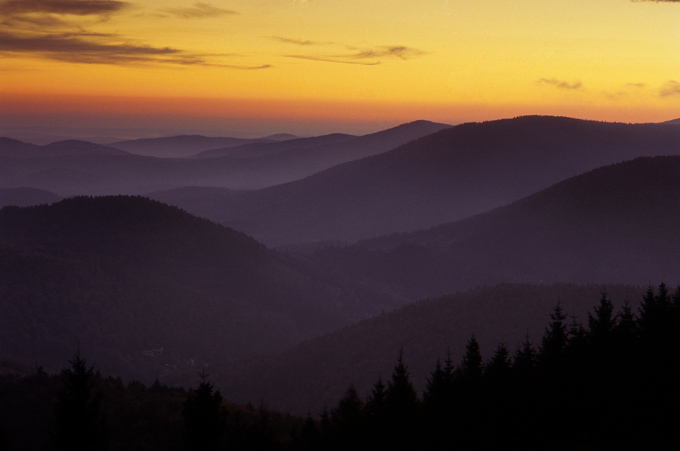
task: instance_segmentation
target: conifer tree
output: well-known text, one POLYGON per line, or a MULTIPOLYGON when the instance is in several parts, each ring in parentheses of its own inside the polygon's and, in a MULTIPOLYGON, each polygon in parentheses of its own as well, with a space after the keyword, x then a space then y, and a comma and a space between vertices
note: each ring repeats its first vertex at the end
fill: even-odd
POLYGON ((418 405, 418 399, 417 394, 410 380, 407 366, 404 362, 403 357, 403 350, 400 350, 397 362, 393 370, 392 375, 385 392, 385 402, 387 410, 392 413, 397 414, 403 417, 414 417, 417 411, 418 405))
POLYGON ((542 338, 539 356, 539 363, 545 366, 550 367, 557 364, 563 356, 568 340, 567 328, 565 323, 566 317, 559 302, 554 309, 550 316, 551 320, 550 324, 546 328, 542 338))
POLYGON ((621 310, 617 315, 615 325, 612 332, 616 343, 619 348, 623 348, 624 352, 629 352, 632 348, 638 337, 638 324, 635 316, 627 300, 621 310))
POLYGON ((403 350, 400 350, 399 356, 392 373, 391 378, 385 391, 385 403, 387 423, 388 428, 387 435, 390 439, 392 446, 398 449, 411 449, 415 436, 415 432, 417 428, 417 417, 419 406, 419 402, 417 394, 410 380, 407 366, 404 362, 403 357, 403 350))
POLYGON ((614 310, 612 302, 608 298, 607 292, 603 291, 600 298, 599 305, 594 308, 594 315, 588 313, 588 323, 590 338, 596 343, 600 343, 609 339, 612 331, 616 324, 616 320, 613 312, 614 310))
POLYGON ((373 387, 372 391, 365 404, 365 409, 369 417, 374 418, 379 417, 383 417, 385 413, 385 390, 386 388, 380 376, 373 387))
POLYGON ((186 433, 185 446, 187 450, 196 451, 203 451, 219 449, 221 436, 224 429, 224 413, 222 409, 222 397, 219 391, 214 391, 214 385, 208 380, 208 375, 204 370, 199 374, 200 380, 198 388, 189 390, 182 411, 186 433))
POLYGON ((96 382, 99 377, 94 371, 94 367, 88 367, 86 361, 80 355, 79 349, 73 359, 69 361, 71 367, 62 370, 60 377, 62 386, 57 395, 56 414, 56 430, 55 439, 57 450, 102 450, 107 449, 106 422, 101 410, 103 398, 101 392, 96 390, 96 382))
POLYGON ((513 360, 512 366, 513 372, 517 374, 518 377, 526 378, 533 370, 536 364, 536 352, 527 334, 521 346, 516 351, 513 360))
POLYGON ((368 439, 367 444, 374 449, 378 448, 384 444, 387 435, 389 431, 387 426, 389 421, 386 409, 386 388, 380 376, 374 385, 371 392, 364 405, 364 410, 367 427, 367 431, 368 439))
POLYGON ((332 410, 330 416, 337 438, 344 448, 357 449, 361 443, 363 431, 363 421, 362 414, 363 404, 354 385, 350 385, 336 408, 332 410))
POLYGON ((443 417, 447 415, 452 407, 453 401, 453 366, 451 361, 450 354, 447 354, 447 359, 443 368, 438 358, 434 369, 427 380, 426 388, 423 394, 423 409, 426 416, 431 417, 443 417))
POLYGON ((509 376, 511 365, 509 357, 509 352, 504 343, 499 343, 491 359, 484 369, 484 373, 485 377, 493 381, 505 379, 509 376))
POLYGON ((460 368, 461 375, 465 381, 477 381, 481 379, 483 368, 483 361, 480 350, 479 344, 474 334, 473 334, 466 345, 466 350, 461 362, 460 368))

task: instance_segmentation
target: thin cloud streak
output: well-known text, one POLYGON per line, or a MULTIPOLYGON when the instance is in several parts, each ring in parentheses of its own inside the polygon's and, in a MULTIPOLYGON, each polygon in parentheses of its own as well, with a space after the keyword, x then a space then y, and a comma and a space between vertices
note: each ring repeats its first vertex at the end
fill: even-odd
POLYGON ((578 80, 573 83, 571 83, 553 78, 547 79, 549 78, 542 78, 537 81, 540 84, 546 84, 551 85, 557 88, 567 90, 577 90, 582 88, 582 83, 578 80))
POLYGON ((423 51, 403 46, 392 46, 390 47, 383 47, 379 49, 365 50, 347 57, 358 59, 378 58, 385 57, 396 57, 403 60, 407 60, 427 54, 423 51))
POLYGON ((158 61, 161 57, 168 61, 185 63, 190 62, 196 63, 200 61, 195 57, 181 55, 181 51, 169 47, 157 48, 143 45, 99 43, 76 36, 72 34, 50 35, 27 37, 19 36, 8 33, 0 32, 0 53, 22 53, 35 54, 52 59, 80 63, 114 64, 125 62, 141 62, 158 61))
POLYGON ((67 33, 26 37, 0 31, 0 54, 31 54, 45 58, 73 63, 96 64, 122 64, 145 63, 187 65, 197 65, 232 69, 247 70, 267 69, 270 65, 247 66, 227 64, 212 63, 207 59, 216 55, 193 54, 169 47, 154 47, 140 44, 100 42, 89 38, 95 37, 112 38, 112 35, 89 33, 67 33))
POLYGON ((234 15, 238 14, 237 12, 220 8, 210 4, 204 3, 197 3, 192 7, 179 7, 167 8, 160 10, 163 12, 178 17, 187 19, 200 18, 207 18, 228 15, 234 15))
POLYGON ((403 60, 407 60, 427 54, 427 52, 404 46, 385 46, 372 49, 362 50, 358 52, 347 54, 321 55, 284 55, 287 57, 303 59, 314 61, 349 64, 366 65, 376 65, 381 64, 380 58, 397 58, 403 60), (373 61, 363 61, 365 60, 375 60, 373 61))
POLYGON ((332 42, 321 42, 308 40, 304 40, 284 37, 278 36, 271 36, 270 38, 277 41, 284 43, 297 45, 302 46, 315 46, 332 45, 332 42))
POLYGON ((337 63, 348 64, 373 66, 374 65, 378 65, 381 63, 378 61, 374 62, 370 62, 356 61, 336 59, 332 57, 322 57, 303 55, 284 55, 285 57, 292 58, 323 62, 337 63))
POLYGON ((82 15, 80 16, 109 14, 125 8, 129 6, 128 2, 108 0, 10 0, 0 2, 0 14, 12 15, 34 13, 61 14, 82 15))

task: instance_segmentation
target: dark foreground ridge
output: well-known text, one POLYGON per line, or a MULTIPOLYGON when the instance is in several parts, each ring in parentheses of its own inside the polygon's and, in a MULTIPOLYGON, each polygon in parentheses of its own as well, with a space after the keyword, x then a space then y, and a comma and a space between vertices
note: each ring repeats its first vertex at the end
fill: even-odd
POLYGON ((484 361, 474 334, 468 341, 461 363, 455 366, 450 357, 435 364, 422 397, 413 388, 405 358, 400 352, 390 378, 378 379, 365 399, 351 385, 336 407, 305 419, 270 411, 262 403, 258 409, 225 403, 204 370, 199 373, 199 387, 187 391, 154 383, 150 388, 136 382, 126 385, 118 378, 104 378, 77 353, 59 376, 49 376, 40 368, 28 377, 10 373, 0 376, 0 444, 4 449, 215 450, 390 450, 445 449, 477 450, 510 449, 598 450, 675 449, 678 440, 680 355, 680 288, 672 296, 662 283, 655 292, 650 286, 637 311, 625 304, 617 313, 606 292, 588 316, 587 325, 569 322, 558 303, 537 347, 527 340, 513 352, 500 343, 490 360, 484 361))

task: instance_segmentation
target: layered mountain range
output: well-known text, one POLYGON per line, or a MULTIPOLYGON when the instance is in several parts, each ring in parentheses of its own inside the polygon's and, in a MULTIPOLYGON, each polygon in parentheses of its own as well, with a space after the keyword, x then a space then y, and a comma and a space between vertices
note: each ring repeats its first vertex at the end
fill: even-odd
POLYGON ((466 340, 474 332, 486 353, 501 340, 514 349, 527 334, 537 343, 551 308, 559 301, 573 317, 582 321, 602 290, 607 290, 619 306, 629 300, 634 309, 647 284, 680 284, 678 224, 680 220, 680 127, 672 121, 661 124, 614 124, 563 118, 534 116, 451 127, 422 121, 361 137, 337 134, 308 138, 282 136, 247 142, 184 137, 101 146, 74 140, 40 147, 0 138, 0 237, 0 354, 57 370, 79 346, 104 373, 184 384, 202 367, 209 368, 225 395, 238 402, 265 400, 273 407, 313 414, 335 401, 351 381, 364 393, 380 374, 385 378, 401 347, 421 389, 433 360, 450 352, 455 364, 466 340), (136 196, 70 197, 103 194, 144 194, 136 196), (164 152, 174 158, 140 155, 164 152))

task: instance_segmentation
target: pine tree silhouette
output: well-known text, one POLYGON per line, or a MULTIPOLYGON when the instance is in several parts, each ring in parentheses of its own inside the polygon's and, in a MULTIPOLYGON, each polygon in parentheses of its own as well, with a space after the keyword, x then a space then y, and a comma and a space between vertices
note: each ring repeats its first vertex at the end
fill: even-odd
POLYGON ((193 451, 205 451, 219 449, 221 437, 224 428, 224 413, 222 409, 222 397, 219 391, 214 391, 214 387, 208 378, 208 374, 203 370, 199 373, 200 381, 198 388, 189 390, 182 411, 186 432, 185 449, 193 451))
POLYGON ((562 310, 560 303, 558 302, 550 316, 551 320, 550 324, 546 328, 542 338, 539 354, 539 363, 546 367, 550 367, 555 365, 560 362, 566 348, 568 340, 567 328, 565 323, 566 317, 562 310))
POLYGON ((57 395, 57 402, 55 408, 56 420, 55 445, 58 450, 77 450, 90 451, 107 449, 106 421, 102 413, 102 393, 95 388, 98 378, 93 366, 88 367, 86 360, 82 358, 79 348, 73 359, 69 361, 71 366, 62 370, 60 377, 62 386, 57 395))
POLYGON ((417 394, 410 380, 407 366, 403 359, 403 350, 400 350, 397 362, 392 373, 391 378, 385 391, 385 404, 388 429, 388 436, 393 447, 400 449, 411 449, 417 426, 417 418, 419 406, 419 402, 417 394))

